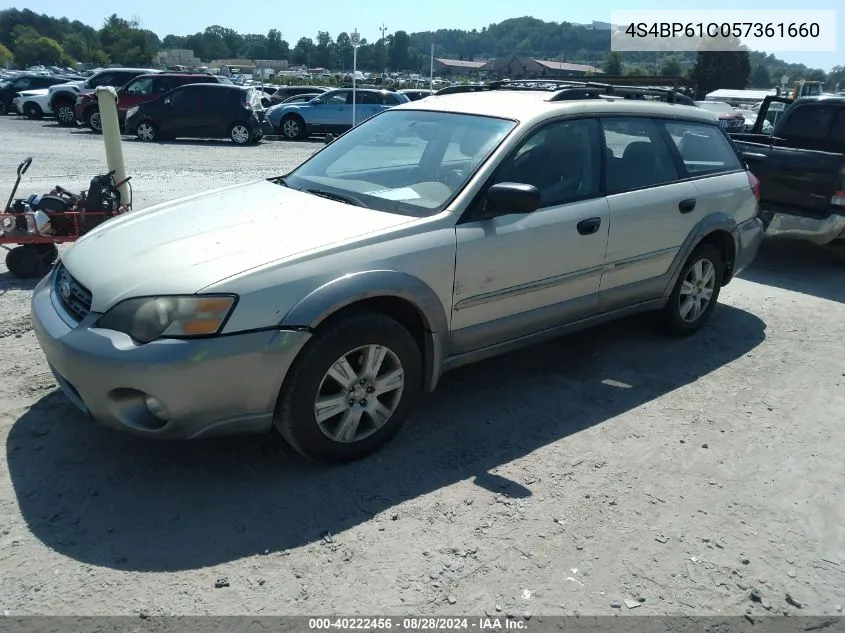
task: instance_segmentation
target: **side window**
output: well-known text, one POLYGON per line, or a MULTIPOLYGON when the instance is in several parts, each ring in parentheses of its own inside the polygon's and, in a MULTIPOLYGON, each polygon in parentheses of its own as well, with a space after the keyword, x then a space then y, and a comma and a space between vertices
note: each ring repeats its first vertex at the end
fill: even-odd
POLYGON ((369 105, 376 105, 380 103, 380 99, 378 94, 370 92, 362 91, 355 91, 356 104, 369 105))
POLYGON ((598 195, 600 191, 600 148, 598 122, 593 119, 577 119, 556 122, 543 127, 524 141, 516 152, 504 162, 494 177, 494 182, 514 182, 535 185, 541 192, 541 207, 554 206, 598 195))
POLYGON ((605 156, 607 193, 611 194, 670 183, 680 178, 669 148, 663 140, 659 126, 651 119, 641 118, 606 117, 601 119, 605 142, 604 152, 605 156))
POLYGON ((26 90, 31 88, 32 83, 32 79, 28 77, 23 77, 18 79, 14 82, 14 86, 15 90, 20 91, 26 90))
POLYGON ((96 88, 102 86, 112 85, 112 82, 114 78, 114 73, 104 73, 90 80, 90 88, 96 88))
POLYGON ((845 107, 839 107, 837 110, 836 118, 833 124, 830 135, 830 140, 833 146, 836 151, 845 152, 845 107))
POLYGON ((173 92, 170 97, 173 108, 186 109, 190 109, 197 105, 197 101, 195 91, 184 89, 173 92))
POLYGON ((110 85, 117 88, 121 87, 134 79, 138 74, 133 74, 123 73, 117 72, 119 73, 115 73, 111 80, 107 85, 110 85))
POLYGON ((777 136, 786 139, 813 141, 823 141, 827 139, 836 111, 835 106, 799 105, 784 118, 781 125, 777 131, 777 136))
POLYGON ((345 105, 349 100, 351 104, 351 91, 338 91, 336 92, 326 93, 321 98, 322 101, 331 105, 345 105))
POLYGON ((147 95, 152 93, 153 87, 153 78, 145 78, 133 81, 127 88, 127 95, 147 95))
POLYGON ((743 167, 730 142, 718 127, 711 125, 683 122, 666 122, 665 127, 672 139, 690 176, 706 175, 741 170, 743 167))
POLYGON ((388 93, 379 93, 379 102, 381 105, 392 106, 396 105, 400 102, 394 94, 388 93))
POLYGON ((162 94, 182 85, 171 77, 156 77, 152 79, 152 92, 155 94, 162 94))

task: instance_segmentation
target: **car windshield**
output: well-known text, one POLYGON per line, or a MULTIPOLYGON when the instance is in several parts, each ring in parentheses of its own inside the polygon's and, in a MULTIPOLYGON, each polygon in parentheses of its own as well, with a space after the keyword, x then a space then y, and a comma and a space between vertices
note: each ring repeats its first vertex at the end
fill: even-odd
POLYGON ((410 110, 388 110, 351 129, 292 172, 284 180, 284 184, 293 188, 382 211, 420 217, 434 214, 442 210, 465 185, 473 174, 516 125, 515 121, 491 117, 453 113, 410 110))

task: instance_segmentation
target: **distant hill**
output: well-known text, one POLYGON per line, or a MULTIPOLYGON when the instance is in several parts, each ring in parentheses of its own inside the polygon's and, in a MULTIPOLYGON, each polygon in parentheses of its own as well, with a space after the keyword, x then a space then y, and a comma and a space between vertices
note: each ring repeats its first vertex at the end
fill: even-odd
MULTIPOLYGON (((314 38, 302 37, 294 45, 284 41, 276 28, 265 34, 243 34, 216 24, 196 34, 159 36, 113 14, 98 29, 77 21, 37 14, 28 10, 9 9, 0 12, 0 44, 10 51, 18 65, 47 64, 75 61, 99 64, 112 63, 133 64, 150 63, 159 48, 188 48, 205 61, 230 58, 266 59, 288 59, 291 63, 348 70, 352 57, 348 34, 321 32, 314 38)), ((397 31, 374 43, 363 40, 358 52, 359 67, 363 70, 393 69, 427 72, 430 47, 434 44, 436 57, 470 60, 490 59, 514 53, 528 57, 606 66, 610 55, 608 31, 565 22, 548 22, 530 17, 517 17, 489 25, 479 30, 444 29, 422 32, 397 31)), ((824 71, 786 62, 772 55, 752 51, 750 56, 752 68, 751 83, 754 87, 768 87, 777 83, 783 74, 798 78, 826 80, 830 83, 843 79, 842 66, 826 77, 824 71)), ((695 61, 695 53, 660 54, 648 53, 624 53, 617 58, 625 74, 673 74, 689 72, 695 61)), ((0 46, 0 66, 5 61, 0 46)))

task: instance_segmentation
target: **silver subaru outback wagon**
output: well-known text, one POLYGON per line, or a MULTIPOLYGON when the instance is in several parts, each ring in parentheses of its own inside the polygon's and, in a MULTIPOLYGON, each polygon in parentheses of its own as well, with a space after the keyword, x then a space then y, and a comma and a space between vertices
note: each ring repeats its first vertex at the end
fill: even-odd
POLYGON ((758 215, 758 185, 711 114, 693 107, 644 101, 597 99, 556 100, 546 91, 493 90, 433 97, 393 108, 365 121, 326 146, 287 175, 195 195, 115 218, 81 238, 34 291, 32 310, 37 338, 60 386, 71 401, 101 424, 153 438, 190 438, 276 430, 302 454, 319 461, 348 461, 371 453, 395 435, 424 393, 433 391, 441 375, 449 369, 560 334, 638 312, 659 311, 669 333, 689 336, 708 322, 723 286, 754 259, 764 231, 758 215))

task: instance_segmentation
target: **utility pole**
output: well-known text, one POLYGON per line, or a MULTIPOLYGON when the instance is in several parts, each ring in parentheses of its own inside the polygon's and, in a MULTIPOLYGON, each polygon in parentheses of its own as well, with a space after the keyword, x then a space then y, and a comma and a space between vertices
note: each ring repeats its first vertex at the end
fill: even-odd
POLYGON ((383 23, 379 28, 381 34, 382 60, 382 76, 384 76, 386 64, 386 52, 387 54, 386 45, 386 39, 385 39, 387 28, 383 23))

